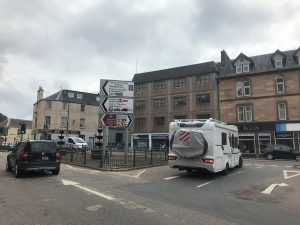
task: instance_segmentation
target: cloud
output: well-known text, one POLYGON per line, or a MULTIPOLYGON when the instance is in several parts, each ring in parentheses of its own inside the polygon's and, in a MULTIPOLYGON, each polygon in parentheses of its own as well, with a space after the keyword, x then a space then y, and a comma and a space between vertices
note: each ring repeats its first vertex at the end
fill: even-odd
POLYGON ((242 0, 238 2, 231 0, 208 1, 204 0, 185 0, 181 1, 167 0, 162 1, 142 0, 51 0, 29 0, 25 1, 13 0, 1 0, 0 8, 0 112, 13 117, 32 118, 32 105, 36 100, 36 91, 40 85, 45 89, 45 96, 53 94, 62 88, 97 93, 100 79, 131 80, 136 71, 141 72, 163 69, 208 61, 220 61, 220 50, 225 49, 230 57, 234 58, 242 51, 248 56, 273 52, 278 48, 282 50, 298 48, 300 36, 298 14, 300 7, 298 1, 278 1, 258 0, 248 1, 242 0))

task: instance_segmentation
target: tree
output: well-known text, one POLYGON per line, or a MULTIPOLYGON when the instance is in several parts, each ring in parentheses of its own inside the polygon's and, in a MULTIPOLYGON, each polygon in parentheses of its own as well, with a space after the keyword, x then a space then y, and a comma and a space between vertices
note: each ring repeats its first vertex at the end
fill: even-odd
POLYGON ((1 122, 7 119, 7 116, 3 115, 5 114, 0 113, 0 122, 1 122))

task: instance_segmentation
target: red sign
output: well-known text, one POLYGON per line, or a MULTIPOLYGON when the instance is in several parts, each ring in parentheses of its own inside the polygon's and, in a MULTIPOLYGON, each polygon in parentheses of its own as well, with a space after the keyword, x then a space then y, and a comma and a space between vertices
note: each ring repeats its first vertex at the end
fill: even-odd
POLYGON ((114 127, 115 127, 117 123, 116 120, 116 114, 106 114, 102 117, 102 121, 105 126, 114 127))

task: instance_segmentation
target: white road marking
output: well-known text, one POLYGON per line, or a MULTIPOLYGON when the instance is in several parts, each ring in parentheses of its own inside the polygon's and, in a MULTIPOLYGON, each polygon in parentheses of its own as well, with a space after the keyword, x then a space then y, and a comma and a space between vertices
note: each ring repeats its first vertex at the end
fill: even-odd
POLYGON ((217 180, 214 180, 207 182, 197 186, 196 188, 199 188, 207 185, 216 181, 217 180))
POLYGON ((102 208, 102 205, 92 205, 94 206, 90 206, 86 208, 87 210, 95 212, 102 208))
POLYGON ((244 171, 240 171, 232 174, 227 175, 227 176, 231 176, 243 173, 247 171, 248 170, 242 170, 244 171))
POLYGON ((249 166, 253 164, 251 164, 247 163, 243 165, 249 166))
POLYGON ((264 167, 257 166, 259 167, 255 167, 255 169, 259 169, 264 167))
POLYGON ((62 183, 65 185, 69 185, 74 186, 81 189, 91 193, 98 196, 108 200, 114 200, 115 198, 105 194, 89 189, 79 185, 79 183, 67 180, 62 180, 62 183))
POLYGON ((288 170, 283 170, 284 179, 287 179, 298 176, 300 175, 300 171, 288 170), (292 175, 288 176, 288 173, 295 173, 292 175))
POLYGON ((144 170, 146 169, 143 170, 136 175, 136 177, 138 177, 147 170, 144 170))
POLYGON ((269 165, 267 166, 274 167, 280 167, 277 165, 269 165))
POLYGON ((288 186, 288 184, 282 183, 280 184, 272 184, 267 188, 263 191, 260 193, 267 194, 271 194, 271 193, 274 189, 276 186, 283 187, 288 186))
POLYGON ((68 167, 72 169, 73 169, 75 168, 69 165, 65 165, 68 167))
POLYGON ((294 166, 284 166, 287 168, 292 168, 294 166))
POLYGON ((174 179, 180 177, 180 175, 176 176, 175 176, 164 178, 165 180, 169 180, 174 179))

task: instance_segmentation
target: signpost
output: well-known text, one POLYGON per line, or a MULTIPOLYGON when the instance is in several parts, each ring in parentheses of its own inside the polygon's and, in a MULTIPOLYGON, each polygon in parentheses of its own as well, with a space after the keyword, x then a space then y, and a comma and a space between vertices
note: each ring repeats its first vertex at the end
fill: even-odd
POLYGON ((100 90, 99 113, 99 127, 104 127, 104 132, 102 158, 104 158, 106 147, 108 144, 108 136, 109 128, 125 128, 125 146, 124 153, 126 157, 128 153, 128 127, 132 124, 134 87, 134 83, 130 81, 108 80, 100 79, 100 90))

